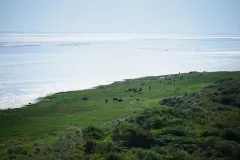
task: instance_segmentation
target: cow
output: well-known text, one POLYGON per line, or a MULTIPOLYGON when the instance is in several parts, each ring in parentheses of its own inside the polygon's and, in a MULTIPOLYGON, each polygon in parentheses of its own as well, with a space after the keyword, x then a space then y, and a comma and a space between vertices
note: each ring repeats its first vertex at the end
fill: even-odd
POLYGON ((113 98, 113 101, 118 101, 120 99, 116 98, 113 98))
POLYGON ((123 102, 124 100, 120 98, 118 101, 119 102, 123 102))
POLYGON ((105 102, 106 103, 108 103, 108 99, 106 97, 105 102))
POLYGON ((81 99, 87 101, 89 99, 86 97, 84 97, 81 99))

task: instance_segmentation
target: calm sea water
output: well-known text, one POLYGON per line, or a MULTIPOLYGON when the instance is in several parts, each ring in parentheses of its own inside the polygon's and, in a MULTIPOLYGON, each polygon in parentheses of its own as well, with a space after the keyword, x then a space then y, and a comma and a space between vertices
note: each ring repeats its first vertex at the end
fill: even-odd
POLYGON ((231 71, 240 70, 240 36, 189 36, 183 35, 179 36, 171 35, 158 35, 114 34, 109 35, 99 34, 97 35, 89 34, 2 34, 0 36, 0 109, 21 107, 23 105, 33 101, 37 98, 55 92, 90 88, 97 85, 110 83, 114 81, 144 76, 149 76, 194 71, 231 71))

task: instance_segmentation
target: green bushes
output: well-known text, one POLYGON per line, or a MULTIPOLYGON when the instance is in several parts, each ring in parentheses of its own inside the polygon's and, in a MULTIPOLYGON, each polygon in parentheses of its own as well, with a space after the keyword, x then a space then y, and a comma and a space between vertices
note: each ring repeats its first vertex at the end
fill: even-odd
POLYGON ((188 135, 187 131, 183 128, 169 128, 165 129, 161 132, 164 134, 171 134, 177 136, 187 136, 188 135))
POLYGON ((85 150, 83 150, 87 153, 93 153, 97 145, 97 141, 92 139, 88 139, 90 140, 87 140, 84 146, 85 150))
POLYGON ((225 129, 222 135, 222 137, 226 140, 240 142, 240 132, 234 129, 227 129, 226 131, 225 129))
POLYGON ((143 160, 162 160, 162 159, 161 155, 157 153, 152 150, 145 150, 140 148, 138 149, 134 149, 133 153, 134 152, 136 156, 136 159, 143 160))
POLYGON ((173 160, 189 160, 189 154, 183 150, 180 150, 176 152, 173 154, 173 160))
POLYGON ((14 148, 8 149, 7 153, 10 154, 14 154, 27 155, 28 153, 26 149, 22 147, 16 147, 14 148))
POLYGON ((114 129, 113 132, 112 137, 113 141, 119 142, 120 143, 124 146, 129 147, 127 148, 136 147, 148 148, 151 146, 152 138, 150 132, 144 130, 139 126, 129 123, 125 123, 114 129))
POLYGON ((85 128, 84 128, 82 132, 83 132, 83 135, 85 139, 97 139, 95 140, 103 139, 105 137, 105 133, 103 129, 103 128, 98 127, 94 126, 89 126, 85 128))
POLYGON ((115 152, 111 152, 107 154, 106 159, 107 160, 124 160, 125 158, 121 155, 115 152))
POLYGON ((203 138, 204 137, 211 136, 220 136, 220 134, 221 134, 219 130, 215 129, 209 129, 211 130, 207 130, 202 133, 203 138))
POLYGON ((163 105, 172 106, 170 107, 179 106, 183 103, 183 99, 179 97, 172 97, 170 98, 164 98, 161 102, 160 100, 159 104, 163 105))
POLYGON ((221 103, 225 105, 235 105, 235 99, 233 97, 229 96, 225 96, 220 98, 220 103, 221 103))
POLYGON ((217 150, 224 156, 239 156, 240 154, 240 145, 237 143, 236 142, 223 140, 224 141, 221 141, 217 142, 215 146, 216 150, 217 150))
POLYGON ((159 129, 166 125, 167 121, 167 118, 165 117, 153 116, 155 117, 151 117, 144 121, 142 126, 143 128, 148 130, 153 129, 159 129))

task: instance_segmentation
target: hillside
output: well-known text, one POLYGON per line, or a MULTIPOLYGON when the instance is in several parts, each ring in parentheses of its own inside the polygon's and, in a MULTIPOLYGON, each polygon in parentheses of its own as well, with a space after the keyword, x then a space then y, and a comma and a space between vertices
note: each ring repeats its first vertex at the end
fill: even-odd
POLYGON ((84 157, 87 159, 182 159, 222 159, 231 158, 235 159, 239 158, 240 122, 239 110, 240 100, 240 72, 216 72, 212 73, 202 72, 192 72, 181 74, 160 76, 154 77, 147 77, 123 81, 104 86, 99 86, 94 89, 79 91, 59 93, 44 98, 39 102, 22 108, 5 110, 0 111, 0 122, 1 152, 2 158, 33 159, 56 159, 56 157, 63 159, 81 159, 84 157), (121 99, 125 101, 113 101, 113 98, 121 99), (109 100, 106 104, 105 99, 109 100))

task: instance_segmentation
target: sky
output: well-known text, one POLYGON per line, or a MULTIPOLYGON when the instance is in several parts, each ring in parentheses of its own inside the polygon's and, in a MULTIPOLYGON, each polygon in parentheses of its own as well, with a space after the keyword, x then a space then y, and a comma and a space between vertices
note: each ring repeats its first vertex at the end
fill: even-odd
POLYGON ((124 33, 177 34, 240 34, 240 0, 0 0, 0 32, 53 33, 124 33))

